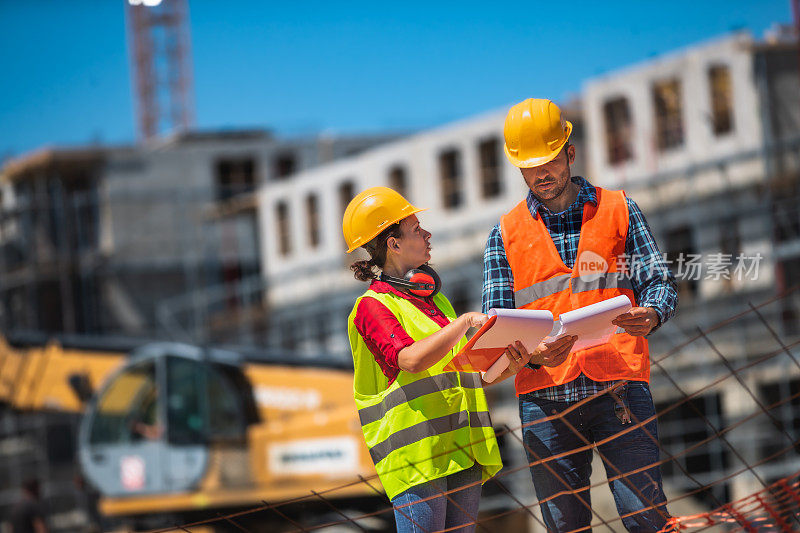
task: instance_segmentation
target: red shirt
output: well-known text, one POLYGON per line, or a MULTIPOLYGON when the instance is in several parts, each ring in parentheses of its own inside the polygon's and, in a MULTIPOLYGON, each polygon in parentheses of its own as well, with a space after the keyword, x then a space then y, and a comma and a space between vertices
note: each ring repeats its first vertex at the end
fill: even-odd
MULTIPOLYGON (((412 344, 414 340, 408 335, 395 316, 381 302, 371 297, 365 297, 360 300, 353 323, 383 372, 388 379, 390 384, 395 380, 400 370, 398 363, 398 354, 404 348, 412 344)), ((389 293, 397 295, 408 300, 428 316, 438 325, 443 327, 450 323, 449 319, 436 307, 431 298, 421 298, 402 291, 383 281, 377 279, 372 281, 369 288, 376 293, 389 293)))

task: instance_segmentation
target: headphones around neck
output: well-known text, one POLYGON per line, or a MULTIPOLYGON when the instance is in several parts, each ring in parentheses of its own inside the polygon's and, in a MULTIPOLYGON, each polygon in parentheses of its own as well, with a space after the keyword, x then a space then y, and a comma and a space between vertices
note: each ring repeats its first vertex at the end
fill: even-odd
POLYGON ((426 297, 432 297, 438 293, 441 288, 441 279, 434 269, 426 264, 424 264, 419 267, 408 271, 403 278, 392 277, 381 272, 380 280, 388 283, 394 287, 417 296, 426 297))

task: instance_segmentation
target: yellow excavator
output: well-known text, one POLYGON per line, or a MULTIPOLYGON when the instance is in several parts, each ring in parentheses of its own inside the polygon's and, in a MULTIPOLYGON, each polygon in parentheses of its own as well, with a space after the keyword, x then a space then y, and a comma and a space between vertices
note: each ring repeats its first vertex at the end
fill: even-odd
MULTIPOLYGON (((108 517, 147 518, 149 526, 160 525, 152 516, 168 516, 172 525, 213 516, 235 509, 244 509, 320 494, 301 503, 243 516, 249 530, 279 530, 276 524, 294 512, 300 522, 311 504, 325 508, 374 510, 385 502, 373 487, 380 487, 363 440, 352 397, 352 370, 344 364, 315 364, 291 355, 248 349, 209 348, 169 342, 144 343, 130 351, 95 340, 91 349, 64 341, 35 346, 14 346, 0 338, 0 401, 20 411, 52 410, 82 414, 76 452, 84 475, 100 492, 100 511, 108 517), (359 477, 371 478, 370 485, 358 482, 359 477)), ((223 520, 210 527, 223 529, 232 525, 223 520)))

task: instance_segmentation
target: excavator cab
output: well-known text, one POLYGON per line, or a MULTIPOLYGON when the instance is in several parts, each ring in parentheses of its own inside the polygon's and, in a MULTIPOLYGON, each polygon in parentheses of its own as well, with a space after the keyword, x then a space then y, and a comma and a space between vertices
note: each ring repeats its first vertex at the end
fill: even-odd
POLYGON ((79 431, 79 459, 87 478, 105 495, 109 497, 181 492, 195 488, 209 469, 210 450, 222 447, 246 454, 248 426, 259 421, 251 386, 241 371, 241 357, 233 352, 172 343, 147 344, 134 351, 124 366, 113 374, 88 406, 79 431))

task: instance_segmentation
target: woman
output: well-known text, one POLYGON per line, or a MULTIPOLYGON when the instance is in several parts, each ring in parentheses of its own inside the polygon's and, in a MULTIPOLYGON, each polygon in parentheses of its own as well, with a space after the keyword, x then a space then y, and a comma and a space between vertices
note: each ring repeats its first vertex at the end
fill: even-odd
MULTIPOLYGON (((420 227, 416 214, 419 210, 392 189, 377 186, 360 193, 350 202, 344 214, 343 229, 349 253, 361 246, 371 255, 369 260, 357 261, 350 266, 358 280, 371 282, 369 288, 357 301, 348 320, 348 332, 354 360, 354 394, 365 439, 381 481, 394 506, 398 532, 434 531, 464 525, 463 531, 472 531, 477 515, 481 484, 500 470, 502 465, 479 374, 444 371, 445 364, 464 346, 466 330, 483 325, 488 316, 473 311, 456 317, 450 302, 438 291, 440 281, 430 266, 430 233, 420 227), (375 268, 382 270, 377 279, 375 268)), ((516 373, 531 358, 520 344, 506 349, 512 364, 497 381, 516 373)))

